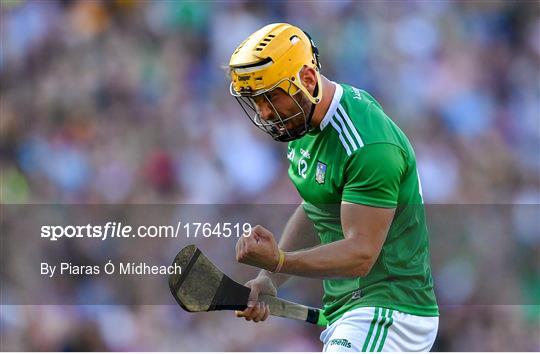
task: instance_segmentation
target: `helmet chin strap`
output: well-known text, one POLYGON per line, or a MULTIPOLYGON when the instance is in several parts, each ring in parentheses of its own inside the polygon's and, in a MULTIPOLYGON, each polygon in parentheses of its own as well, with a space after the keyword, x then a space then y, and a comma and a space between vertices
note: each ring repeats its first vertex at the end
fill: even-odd
MULTIPOLYGON (((317 104, 311 103, 311 107, 310 112, 305 122, 305 124, 295 128, 285 134, 273 138, 278 141, 285 142, 291 141, 302 137, 309 132, 312 128, 311 123, 315 108, 317 104)), ((313 96, 317 96, 319 88, 317 83, 314 90, 313 96)))
MULTIPOLYGON (((308 131, 312 129, 311 125, 312 117, 314 113, 315 107, 316 109, 316 104, 312 103, 311 104, 311 109, 309 115, 307 119, 307 131, 308 131)), ((313 97, 318 95, 319 86, 318 88, 318 83, 317 83, 314 89, 313 97)))

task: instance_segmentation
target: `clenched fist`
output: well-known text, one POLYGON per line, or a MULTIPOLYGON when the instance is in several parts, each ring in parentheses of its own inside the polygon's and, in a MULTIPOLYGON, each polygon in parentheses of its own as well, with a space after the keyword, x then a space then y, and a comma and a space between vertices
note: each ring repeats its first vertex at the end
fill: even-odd
POLYGON ((271 271, 274 271, 278 264, 279 260, 279 249, 273 235, 270 231, 259 225, 258 225, 251 229, 250 234, 244 234, 238 241, 236 245, 236 259, 238 262, 246 264, 271 271))

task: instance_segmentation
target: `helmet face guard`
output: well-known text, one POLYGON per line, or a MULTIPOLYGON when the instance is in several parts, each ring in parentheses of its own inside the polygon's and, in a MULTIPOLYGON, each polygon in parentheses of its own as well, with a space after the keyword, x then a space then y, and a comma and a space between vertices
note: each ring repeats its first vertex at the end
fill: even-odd
POLYGON ((240 93, 234 90, 233 84, 230 85, 230 92, 236 99, 252 123, 260 129, 268 134, 276 141, 286 142, 297 139, 305 135, 311 128, 311 119, 315 105, 312 104, 311 114, 307 115, 301 104, 303 99, 301 90, 297 89, 294 83, 288 79, 283 79, 271 88, 254 93, 246 92, 240 93), (298 112, 283 118, 276 108, 268 94, 275 90, 281 90, 285 91, 287 95, 298 108, 298 112), (265 101, 272 110, 274 118, 273 120, 266 120, 262 118, 256 101, 261 99, 265 101), (287 128, 287 125, 299 121, 293 128, 287 128), (300 101, 294 97, 299 95, 301 97, 300 101), (290 93, 294 90, 297 92, 290 93), (283 88, 286 87, 286 92, 283 88))

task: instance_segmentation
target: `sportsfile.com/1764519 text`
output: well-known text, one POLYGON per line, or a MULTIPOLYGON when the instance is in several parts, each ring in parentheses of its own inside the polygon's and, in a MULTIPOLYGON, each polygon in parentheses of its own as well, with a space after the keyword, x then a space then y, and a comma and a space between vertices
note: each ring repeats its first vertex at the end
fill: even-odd
POLYGON ((94 225, 90 224, 82 225, 42 225, 41 230, 40 237, 55 241, 65 238, 69 239, 80 238, 93 238, 103 240, 110 238, 175 238, 179 237, 194 238, 201 237, 208 238, 212 237, 225 238, 238 238, 242 236, 248 236, 251 232, 252 227, 250 223, 245 223, 219 222, 215 223, 205 222, 186 222, 179 221, 174 225, 140 225, 135 227, 118 222, 108 222, 103 225, 94 225))

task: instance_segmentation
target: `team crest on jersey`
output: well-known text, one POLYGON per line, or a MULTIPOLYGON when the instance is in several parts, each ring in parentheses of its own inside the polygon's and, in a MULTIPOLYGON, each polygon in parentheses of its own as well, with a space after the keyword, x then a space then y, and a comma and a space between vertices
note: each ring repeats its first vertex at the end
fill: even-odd
POLYGON ((324 184, 326 175, 327 165, 321 162, 317 162, 317 166, 315 179, 317 183, 322 184, 324 184))

